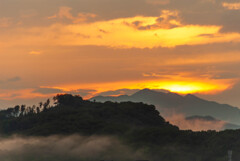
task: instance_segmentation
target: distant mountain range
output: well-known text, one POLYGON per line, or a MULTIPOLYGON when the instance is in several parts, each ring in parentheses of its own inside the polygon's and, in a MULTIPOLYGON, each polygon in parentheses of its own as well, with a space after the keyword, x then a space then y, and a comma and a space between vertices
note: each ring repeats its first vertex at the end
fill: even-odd
POLYGON ((155 105, 160 112, 163 116, 167 116, 172 113, 182 114, 188 118, 193 119, 192 116, 198 116, 206 119, 205 116, 209 116, 213 119, 220 120, 230 123, 225 127, 233 129, 239 128, 240 122, 240 109, 237 108, 230 105, 224 104, 219 104, 219 103, 202 99, 194 95, 190 94, 184 96, 174 93, 170 92, 166 92, 156 91, 148 89, 143 89, 130 96, 126 95, 116 96, 118 97, 104 96, 97 96, 90 99, 92 101, 103 102, 107 101, 120 102, 125 102, 129 101, 134 102, 141 102, 155 105))

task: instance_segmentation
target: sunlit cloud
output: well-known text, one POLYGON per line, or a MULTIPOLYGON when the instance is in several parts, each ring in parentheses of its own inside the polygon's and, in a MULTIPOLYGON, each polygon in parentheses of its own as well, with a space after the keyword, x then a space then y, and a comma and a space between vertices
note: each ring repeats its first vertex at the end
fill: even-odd
MULTIPOLYGON (((73 24, 66 24, 56 23, 47 27, 19 28, 12 31, 14 36, 10 38, 3 35, 0 41, 5 46, 17 45, 18 46, 27 46, 31 45, 38 46, 84 46, 89 45, 100 46, 104 46, 116 48, 142 48, 169 47, 171 48, 182 45, 195 45, 216 43, 229 42, 239 42, 240 34, 238 33, 220 33, 221 26, 187 25, 182 24, 181 19, 176 11, 172 11, 164 10, 159 17, 145 17, 141 16, 115 19, 106 21, 86 22, 79 24, 71 23, 73 24)), ((72 19, 67 10, 59 17, 66 17, 72 19)))
POLYGON ((33 92, 36 90, 34 89, 22 89, 16 90, 18 89, 12 90, 2 90, 1 88, 0 93, 0 100, 6 100, 10 101, 16 99, 22 99, 24 100, 36 98, 45 98, 43 99, 52 97, 57 93, 48 94, 44 94, 33 92))
POLYGON ((226 8, 226 9, 233 10, 240 10, 240 3, 231 3, 225 2, 221 4, 223 5, 222 6, 226 8))
POLYGON ((30 51, 29 54, 32 55, 39 55, 43 52, 37 51, 30 51))
POLYGON ((141 22, 143 27, 148 26, 154 25, 158 19, 158 17, 135 17, 133 18, 129 18, 113 20, 106 22, 97 22, 92 24, 78 25, 71 25, 63 27, 64 30, 71 31, 71 34, 65 35, 58 41, 58 45, 90 45, 107 46, 121 48, 143 48, 166 47, 173 47, 181 45, 193 45, 213 43, 220 42, 239 41, 240 35, 239 33, 221 34, 219 32, 222 27, 216 26, 207 26, 189 25, 172 28, 170 29, 160 28, 145 30, 140 30, 128 25, 128 24, 132 24, 135 22, 141 22), (200 36, 204 34, 213 35, 212 37, 200 36), (100 32, 100 29, 108 32, 108 34, 100 32), (63 40, 68 40, 67 42, 63 40))

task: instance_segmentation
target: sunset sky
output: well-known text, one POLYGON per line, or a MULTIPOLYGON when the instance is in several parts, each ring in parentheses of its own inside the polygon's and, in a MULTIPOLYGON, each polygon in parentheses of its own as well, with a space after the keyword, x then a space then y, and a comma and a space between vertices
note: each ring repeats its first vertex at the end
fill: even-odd
POLYGON ((32 104, 53 96, 58 93, 66 93, 79 94, 85 98, 100 94, 109 95, 130 94, 140 89, 148 88, 153 89, 164 89, 182 94, 192 93, 202 98, 229 104, 240 107, 240 0, 234 0, 49 0, 0 0, 0 109, 17 104, 32 104))

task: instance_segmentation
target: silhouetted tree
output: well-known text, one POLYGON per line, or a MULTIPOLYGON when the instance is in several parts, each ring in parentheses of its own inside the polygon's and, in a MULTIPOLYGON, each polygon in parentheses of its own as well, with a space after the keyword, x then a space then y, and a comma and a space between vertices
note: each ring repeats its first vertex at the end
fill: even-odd
POLYGON ((46 99, 48 100, 43 104, 43 111, 46 111, 48 108, 50 104, 50 99, 46 99))
POLYGON ((39 108, 41 109, 43 105, 43 103, 41 102, 39 102, 39 108))
POLYGON ((20 106, 18 105, 17 104, 14 108, 14 113, 15 117, 19 116, 20 112, 20 106))
POLYGON ((59 94, 53 98, 55 102, 56 105, 69 105, 76 106, 80 105, 84 102, 82 98, 83 97, 81 97, 78 95, 74 96, 70 94, 59 94))
POLYGON ((40 112, 40 107, 38 107, 37 106, 36 111, 38 115, 41 111, 40 112))
POLYGON ((20 114, 22 117, 25 113, 26 107, 26 105, 21 105, 21 110, 20 108, 21 112, 20 110, 21 113, 20 114))

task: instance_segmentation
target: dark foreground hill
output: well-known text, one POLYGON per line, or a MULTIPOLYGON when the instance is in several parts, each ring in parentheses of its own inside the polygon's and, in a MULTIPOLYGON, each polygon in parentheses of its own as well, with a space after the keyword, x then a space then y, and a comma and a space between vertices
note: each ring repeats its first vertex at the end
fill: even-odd
POLYGON ((124 95, 116 97, 106 96, 108 97, 100 96, 94 97, 89 100, 95 100, 101 102, 109 101, 118 102, 123 102, 127 101, 136 102, 141 102, 155 105, 157 109, 161 112, 163 116, 165 116, 172 112, 185 115, 187 117, 196 116, 194 115, 203 116, 211 116, 219 120, 222 120, 233 124, 240 125, 240 110, 236 107, 231 106, 226 104, 220 104, 216 102, 210 101, 205 100, 190 94, 183 96, 175 93, 169 92, 160 92, 148 89, 144 89, 139 91, 132 95, 128 96, 129 95, 124 95))
POLYGON ((1 134, 7 136, 16 134, 24 136, 39 136, 62 135, 67 135, 78 134, 84 136, 90 136, 94 135, 101 136, 112 136, 119 139, 124 144, 134 149, 141 149, 141 152, 144 153, 145 159, 156 161, 167 161, 226 161, 227 151, 231 149, 234 153, 234 160, 240 159, 240 130, 230 130, 219 132, 214 131, 196 132, 179 130, 178 127, 172 125, 164 120, 154 106, 141 103, 123 102, 125 103, 115 103, 109 102, 101 103, 86 101, 79 96, 65 95, 59 95, 55 97, 56 105, 52 107, 49 105, 49 101, 41 105, 27 108, 24 106, 17 106, 0 112, 0 130, 1 134))
MULTIPOLYGON (((166 129, 170 131, 178 131, 178 128, 167 123, 159 114, 153 105, 148 105, 141 103, 133 103, 129 102, 121 103, 114 103, 110 102, 100 103, 96 103, 88 101, 84 101, 81 97, 69 95, 60 95, 55 98, 58 104, 54 107, 47 107, 41 112, 36 113, 34 109, 30 108, 28 109, 17 117, 15 113, 20 113, 13 109, 7 109, 11 112, 4 119, 4 116, 0 123, 0 131, 4 134, 12 134, 17 133, 27 135, 41 135, 64 134, 80 133, 84 135, 103 134, 122 134, 137 129, 141 129, 146 127, 166 129)), ((4 111, 0 112, 4 114, 4 111)))

